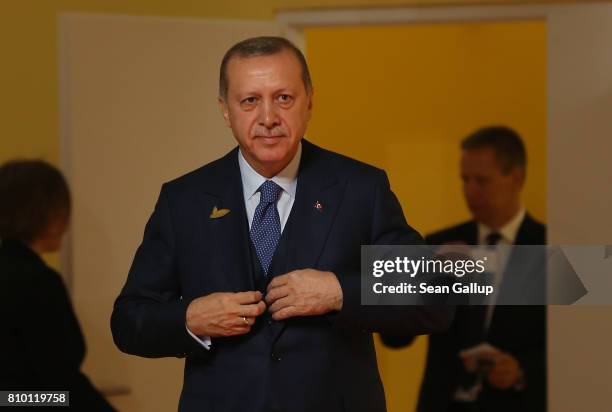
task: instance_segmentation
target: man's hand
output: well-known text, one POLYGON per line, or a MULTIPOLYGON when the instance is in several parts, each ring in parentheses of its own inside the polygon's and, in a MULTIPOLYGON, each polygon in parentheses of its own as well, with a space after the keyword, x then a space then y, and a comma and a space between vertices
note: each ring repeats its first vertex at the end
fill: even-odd
POLYGON ((324 314, 334 310, 341 310, 343 302, 343 293, 339 282, 334 273, 320 271, 313 269, 304 269, 291 272, 273 278, 268 287, 265 299, 274 320, 280 320, 298 316, 307 316, 324 314))
POLYGON ((523 373, 517 360, 511 355, 505 352, 501 352, 495 357, 493 366, 487 376, 489 383, 493 386, 500 389, 507 389, 520 383, 523 377, 523 373))
POLYGON ((213 293, 193 300, 187 308, 186 323, 189 330, 197 336, 223 337, 247 334, 255 321, 256 317, 265 312, 266 305, 259 290, 234 293, 213 293))

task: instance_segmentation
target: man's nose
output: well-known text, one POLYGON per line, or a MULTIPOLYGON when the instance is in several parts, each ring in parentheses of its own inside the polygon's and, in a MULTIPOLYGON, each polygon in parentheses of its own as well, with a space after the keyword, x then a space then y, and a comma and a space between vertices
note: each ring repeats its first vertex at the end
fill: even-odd
POLYGON ((265 126, 266 128, 270 129, 278 125, 280 122, 278 114, 277 109, 273 103, 274 102, 265 102, 261 106, 260 117, 259 121, 261 125, 265 126))

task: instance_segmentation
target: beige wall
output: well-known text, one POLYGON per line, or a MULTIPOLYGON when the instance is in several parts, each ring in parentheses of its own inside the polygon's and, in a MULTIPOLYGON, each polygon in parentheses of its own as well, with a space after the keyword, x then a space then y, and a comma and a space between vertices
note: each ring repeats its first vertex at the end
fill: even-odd
MULTIPOLYGON (((549 201, 548 205, 549 241, 554 244, 612 244, 612 168, 610 161, 612 150, 612 55, 611 51, 612 27, 612 5, 603 5, 579 10, 562 9, 551 18, 549 66, 549 130, 550 136, 548 148, 549 201)), ((610 410, 610 395, 612 388, 612 330, 609 326, 612 321, 612 309, 608 306, 580 307, 550 307, 549 314, 549 389, 551 411, 599 411, 610 410)))
POLYGON ((176 409, 181 386, 184 360, 172 358, 152 360, 121 354, 113 344, 109 324, 113 303, 124 283, 135 251, 141 240, 144 227, 154 207, 162 183, 171 180, 221 156, 236 145, 223 120, 217 104, 217 76, 218 64, 227 48, 241 39, 258 35, 281 35, 280 27, 274 23, 195 19, 147 18, 126 16, 73 15, 62 18, 62 71, 65 75, 62 85, 64 139, 74 200, 71 250, 72 298, 90 348, 83 368, 100 388, 124 387, 130 390, 130 395, 111 398, 121 411, 164 411, 176 409))

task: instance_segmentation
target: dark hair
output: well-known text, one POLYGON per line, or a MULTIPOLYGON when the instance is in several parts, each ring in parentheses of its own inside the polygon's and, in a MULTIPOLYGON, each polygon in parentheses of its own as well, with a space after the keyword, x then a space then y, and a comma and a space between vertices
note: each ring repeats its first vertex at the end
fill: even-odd
POLYGON ((243 58, 272 55, 279 53, 285 50, 291 51, 297 58, 301 66, 301 70, 302 80, 306 90, 309 94, 312 89, 312 84, 310 75, 306 60, 303 54, 292 42, 282 37, 264 36, 246 39, 232 46, 225 54, 221 62, 219 80, 219 95, 223 100, 227 99, 228 84, 227 71, 227 67, 231 59, 236 57, 243 58))
POLYGON ((60 171, 53 166, 43 161, 37 160, 12 160, 0 166, 0 239, 20 240, 27 243, 33 241, 45 231, 54 218, 69 218, 71 206, 70 192, 66 181, 60 171))
POLYGON ((526 151, 522 140, 519 134, 511 128, 504 126, 490 126, 478 130, 467 137, 461 143, 461 148, 464 150, 487 148, 493 149, 504 174, 509 173, 515 166, 526 170, 527 160, 526 151))

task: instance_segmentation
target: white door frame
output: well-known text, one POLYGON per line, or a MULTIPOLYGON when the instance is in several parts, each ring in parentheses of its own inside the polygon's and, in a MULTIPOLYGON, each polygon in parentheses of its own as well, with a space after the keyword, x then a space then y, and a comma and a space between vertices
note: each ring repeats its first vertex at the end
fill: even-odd
POLYGON ((598 2, 582 2, 578 4, 540 4, 506 5, 424 6, 369 8, 355 8, 307 10, 280 10, 276 15, 277 21, 295 30, 302 30, 308 27, 353 25, 376 25, 395 24, 464 22, 519 20, 546 20, 556 13, 563 13, 598 2))

